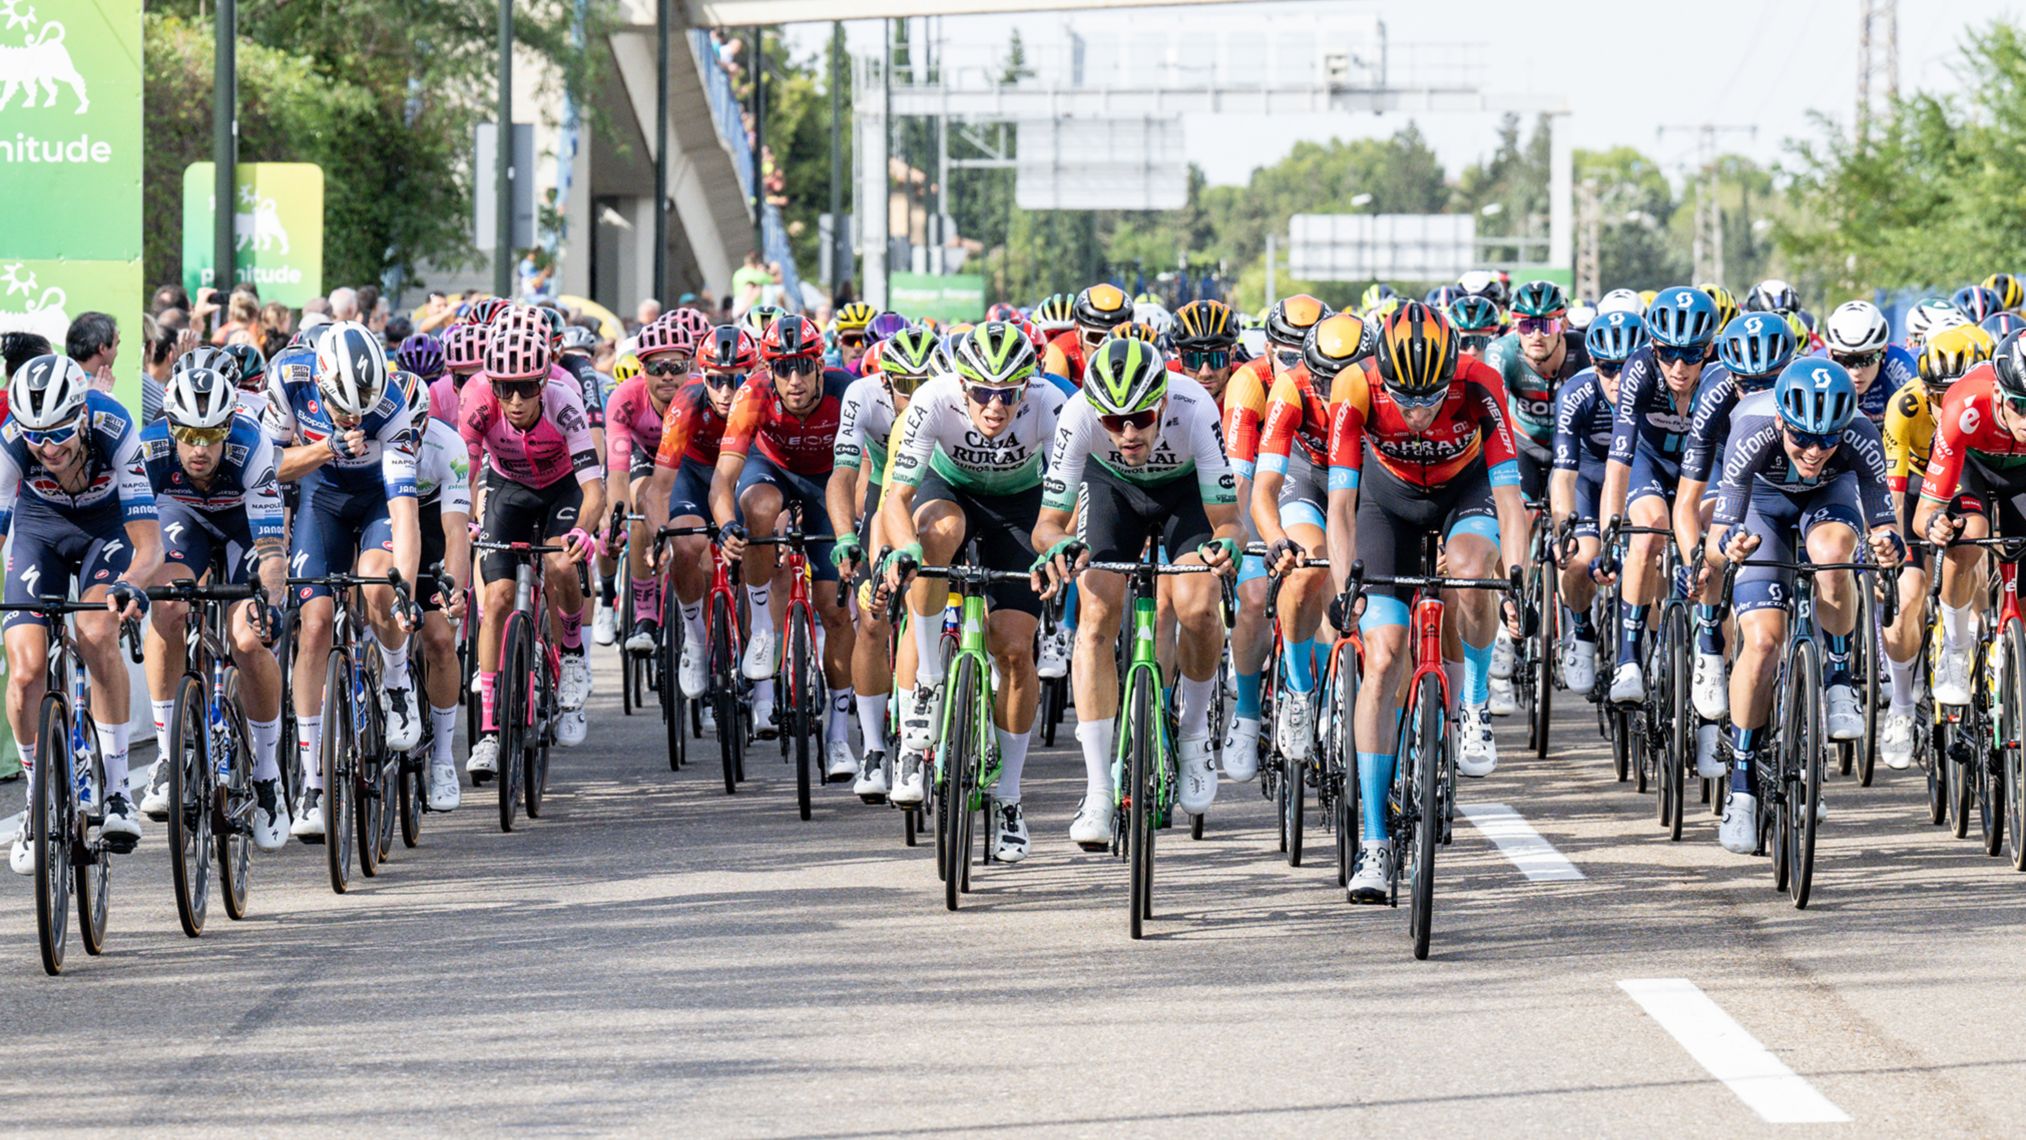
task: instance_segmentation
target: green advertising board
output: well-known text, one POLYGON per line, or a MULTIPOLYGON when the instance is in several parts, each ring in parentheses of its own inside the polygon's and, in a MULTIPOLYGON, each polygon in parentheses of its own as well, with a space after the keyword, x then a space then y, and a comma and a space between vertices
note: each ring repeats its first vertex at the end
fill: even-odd
POLYGON ((60 345, 71 317, 90 310, 112 314, 121 329, 124 348, 116 368, 121 400, 138 402, 142 303, 142 0, 69 0, 31 5, 24 0, 0 0, 0 199, 7 202, 7 222, 0 229, 0 331, 36 331, 60 345))
POLYGON ((907 273, 892 273, 889 278, 888 297, 890 309, 912 319, 931 317, 945 321, 982 321, 985 311, 985 283, 982 275, 938 275, 907 273))
MULTIPOLYGON (((296 307, 321 294, 324 217, 324 176, 319 165, 299 163, 241 163, 235 168, 235 281, 253 283, 262 299, 296 307)), ((215 216, 213 163, 190 164, 183 178, 183 271, 185 288, 192 292, 213 282, 215 216)))

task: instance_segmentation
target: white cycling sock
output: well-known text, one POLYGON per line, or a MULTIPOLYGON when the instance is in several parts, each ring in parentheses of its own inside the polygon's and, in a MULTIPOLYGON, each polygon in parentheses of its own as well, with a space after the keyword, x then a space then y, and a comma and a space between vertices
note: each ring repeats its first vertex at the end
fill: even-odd
POLYGON ((1200 681, 1185 676, 1181 678, 1179 685, 1180 704, 1179 717, 1179 734, 1183 737, 1191 737, 1207 733, 1210 703, 1215 691, 1216 681, 1214 676, 1200 681))
POLYGON ((1465 703, 1466 691, 1464 684, 1465 676, 1465 663, 1444 658, 1443 669, 1452 701, 1450 710, 1453 714, 1461 703, 1465 703))
POLYGON ((702 602, 682 603, 681 609, 685 630, 685 635, 689 645, 696 646, 699 652, 704 648, 706 634, 702 602))
POLYGON ((320 789, 324 786, 320 760, 320 750, 322 731, 322 716, 298 716, 297 721, 297 746, 306 788, 320 789))
POLYGON ((945 665, 940 652, 942 625, 939 614, 929 615, 909 614, 909 624, 917 649, 917 685, 936 686, 944 680, 945 665))
POLYGON ((1075 733, 1083 752, 1087 781, 1087 796, 1096 801, 1108 803, 1111 792, 1111 770, 1115 741, 1115 725, 1113 720, 1078 721, 1075 733))
POLYGON ((96 726, 106 782, 107 795, 114 793, 127 794, 128 769, 129 723, 122 720, 109 724, 101 723, 96 726))
POLYGON ((254 754, 252 778, 257 781, 277 779, 280 775, 277 755, 280 724, 279 717, 265 721, 249 720, 249 730, 252 740, 254 754))
POLYGON ((438 708, 431 703, 430 710, 433 736, 432 743, 432 761, 440 766, 454 763, 454 734, 459 711, 456 705, 445 708, 438 708))
POLYGON ((1973 640, 1975 621, 1972 609, 1968 606, 1958 607, 1943 604, 1942 609, 1945 647, 1951 650, 1960 650, 1973 640))
POLYGON ((407 639, 403 640, 398 648, 390 649, 383 644, 378 647, 383 669, 383 682, 388 690, 409 688, 409 649, 407 639))
POLYGON ((770 604, 771 584, 757 586, 747 585, 747 591, 751 628, 756 631, 764 629, 772 631, 774 624, 770 604))
POLYGON ((996 732, 1001 755, 1001 775, 992 794, 1002 804, 1020 802, 1021 792, 1020 781, 1029 748, 1031 727, 1029 732, 1013 732, 1001 729, 996 732))
POLYGON ((168 740, 168 724, 173 715, 174 701, 155 701, 151 700, 150 704, 158 752, 165 757, 169 749, 168 740))
POLYGON ((830 709, 826 730, 828 737, 833 740, 848 740, 849 723, 852 707, 853 692, 850 687, 829 689, 830 709))
POLYGON ((1894 711, 1911 710, 1917 701, 1916 674, 1918 659, 1902 663, 1887 656, 1887 660, 1890 683, 1890 700, 1894 711))
POLYGON ((886 750, 885 732, 887 709, 889 698, 888 694, 856 695, 855 700, 862 741, 862 748, 865 753, 882 752, 886 750))

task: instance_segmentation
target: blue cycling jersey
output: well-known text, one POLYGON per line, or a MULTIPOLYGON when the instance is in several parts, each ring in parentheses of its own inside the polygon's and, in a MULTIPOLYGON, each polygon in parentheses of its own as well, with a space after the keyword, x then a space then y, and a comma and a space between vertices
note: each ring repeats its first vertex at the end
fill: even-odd
POLYGON ((236 412, 208 487, 200 489, 184 468, 166 420, 156 421, 141 432, 141 446, 151 487, 164 504, 173 503, 220 524, 236 515, 242 519, 254 540, 283 537, 283 512, 276 470, 276 448, 251 416, 236 412))
MULTIPOLYGON (((380 401, 359 423, 366 441, 363 455, 337 454, 303 480, 306 486, 330 489, 345 498, 370 495, 382 500, 417 497, 417 447, 402 388, 391 376, 380 401)), ((269 366, 269 395, 262 422, 264 432, 278 450, 311 443, 326 444, 338 432, 314 380, 314 355, 302 356, 292 352, 282 354, 269 366)))
MULTIPOLYGON (((1629 465, 1636 454, 1643 452, 1669 469, 1677 466, 1685 450, 1692 421, 1693 402, 1682 408, 1663 379, 1650 344, 1637 349, 1627 361, 1621 373, 1609 461, 1629 465)), ((1728 375, 1720 363, 1704 362, 1698 383, 1711 384, 1717 375, 1728 375)))
POLYGON ((58 476, 43 466, 25 440, 20 422, 10 416, 0 427, 0 536, 8 531, 17 508, 57 517, 111 533, 132 522, 156 518, 154 499, 140 455, 139 437, 130 414, 110 395, 93 390, 87 393, 80 426, 85 443, 83 488, 75 493, 66 490, 58 476))
MULTIPOLYGON (((1905 385, 1918 377, 1916 357, 1900 344, 1888 344, 1877 376, 1859 398, 1859 410, 1876 425, 1882 426, 1891 397, 1905 385)), ((1827 357, 1827 348, 1822 348, 1808 354, 1815 357, 1827 357)))
POLYGON ((1706 371, 1705 382, 1699 385, 1693 406, 1689 441, 1684 449, 1680 471, 1681 480, 1708 483, 1720 466, 1720 459, 1732 434, 1736 410, 1741 400, 1771 388, 1772 380, 1763 378, 1741 378, 1719 369, 1713 373, 1706 371))
POLYGON ((1895 517, 1886 489, 1886 466, 1883 444, 1878 429, 1863 417, 1856 417, 1845 428, 1838 446, 1815 477, 1802 476, 1794 467, 1788 455, 1773 394, 1769 391, 1752 395, 1740 403, 1733 419, 1732 441, 1727 451, 1712 524, 1721 528, 1743 521, 1755 485, 1790 494, 1814 491, 1847 472, 1855 472, 1861 509, 1868 527, 1889 526, 1895 517))
POLYGON ((1603 391, 1602 382, 1594 368, 1586 368, 1566 381, 1558 391, 1554 437, 1554 469, 1559 470, 1601 470, 1609 454, 1615 426, 1615 406, 1603 391))

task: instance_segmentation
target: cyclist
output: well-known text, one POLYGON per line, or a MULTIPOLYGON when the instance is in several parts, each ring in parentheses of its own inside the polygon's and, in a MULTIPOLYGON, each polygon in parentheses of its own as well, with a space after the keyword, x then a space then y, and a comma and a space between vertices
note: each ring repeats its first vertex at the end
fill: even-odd
MULTIPOLYGON (((1268 359, 1274 376, 1260 433, 1250 512, 1266 549, 1265 569, 1286 579, 1277 608, 1283 635, 1283 682, 1276 694, 1276 748, 1284 756, 1305 756, 1314 737, 1314 658, 1327 651, 1314 641, 1327 599, 1328 577, 1321 568, 1303 566, 1303 558, 1324 548, 1327 493, 1327 444, 1331 411, 1351 379, 1340 372, 1326 391, 1317 391, 1303 360, 1307 333, 1332 314, 1327 306, 1310 295, 1297 294, 1276 304, 1267 320, 1268 359)), ((1354 340, 1348 323, 1343 323, 1340 342, 1357 345, 1365 340, 1362 320, 1354 340)))
POLYGON ((1125 293, 1110 283, 1100 283, 1088 287, 1076 296, 1071 309, 1073 328, 1055 336, 1042 356, 1041 370, 1078 386, 1082 383, 1086 356, 1105 340, 1116 326, 1132 319, 1133 306, 1125 293))
MULTIPOLYGON (((1264 618, 1269 585, 1263 556, 1248 553, 1242 560, 1238 581, 1238 615, 1229 639, 1236 692, 1231 727, 1223 744, 1221 766, 1225 777, 1235 782, 1251 781, 1257 770, 1261 725, 1262 670, 1271 651, 1271 628, 1264 618)), ((1273 348, 1264 354, 1235 365, 1224 387, 1221 402, 1223 411, 1222 428, 1228 462, 1233 472, 1246 545, 1262 542, 1251 505, 1261 429, 1276 367, 1273 348)), ((1189 353, 1198 350, 1182 346, 1185 368, 1189 353)))
MULTIPOLYGON (((1513 292, 1511 307, 1514 331, 1490 343, 1482 359, 1500 374, 1509 403, 1509 420, 1518 450, 1522 494, 1528 502, 1545 503, 1549 473, 1553 466, 1557 390, 1589 364, 1581 335, 1566 328, 1567 296, 1559 285, 1543 279, 1525 282, 1513 292)), ((1501 630, 1493 647, 1490 710, 1494 715, 1510 715, 1516 708, 1511 677, 1515 656, 1513 644, 1501 630)))
MULTIPOLYGON (((807 318, 784 314, 770 326, 759 350, 767 370, 740 389, 730 411, 709 492, 709 503, 727 559, 742 560, 751 626, 741 670, 755 685, 752 709, 758 735, 775 737, 773 685, 779 629, 770 602, 779 563, 775 546, 745 549, 748 531, 769 536, 786 523, 789 503, 799 504, 802 530, 816 548, 829 548, 833 536, 824 489, 832 470, 843 396, 853 377, 822 365, 822 334, 807 318)), ((852 633, 847 614, 830 589, 816 588, 813 599, 823 630, 823 666, 828 682, 826 779, 855 778, 859 766, 846 738, 853 704, 850 683, 852 633)), ((839 574, 826 549, 815 549, 809 561, 816 582, 836 582, 839 574)))
POLYGON ((430 385, 431 415, 455 428, 457 424, 461 393, 468 381, 483 368, 483 354, 489 331, 481 325, 457 324, 447 329, 443 338, 445 365, 445 373, 430 385))
MULTIPOLYGON (((1894 568, 1905 552, 1885 494, 1885 459, 1877 429, 1858 413, 1856 389, 1847 372, 1831 360, 1797 360, 1781 372, 1772 392, 1753 395, 1739 405, 1725 458, 1709 542, 1726 559, 1738 563, 1763 550, 1769 560, 1790 561, 1803 554, 1813 563, 1849 562, 1863 537, 1880 566, 1894 568)), ((1780 653, 1787 637, 1788 571, 1748 565, 1737 574, 1733 593, 1740 643, 1731 679, 1732 750, 1731 793, 1718 831, 1722 847, 1734 853, 1750 853, 1758 846, 1754 768, 1772 703, 1780 653)), ((1864 725, 1850 681, 1850 645, 1857 615, 1856 584, 1847 570, 1818 576, 1815 618, 1823 636, 1828 735, 1837 741, 1861 737, 1864 725)))
POLYGON ((829 332, 834 342, 828 362, 831 366, 838 367, 855 377, 863 375, 861 365, 866 349, 870 343, 869 326, 878 315, 878 311, 865 302, 851 302, 840 307, 834 315, 829 332))
MULTIPOLYGON (((1914 509, 1921 496, 1936 425, 1935 410, 1954 383, 1975 366, 1991 359, 1995 346, 1983 329, 1965 325, 1937 332, 1923 348, 1917 364, 1918 377, 1894 394, 1888 411, 1884 435, 1889 487, 1901 528, 1913 534, 1914 509)), ((1926 548, 1913 549, 1899 579, 1900 603, 1895 623, 1885 629, 1881 640, 1890 681, 1890 702, 1879 740, 1880 754, 1890 768, 1905 769, 1912 761, 1919 683, 1919 651, 1928 630, 1926 548)))
MULTIPOLYGON (((239 585, 256 578, 270 601, 258 609, 251 600, 235 605, 230 619, 231 649, 239 674, 238 699, 247 713, 253 748, 253 778, 257 809, 251 822, 254 841, 263 851, 284 845, 290 821, 277 766, 281 687, 279 664, 268 646, 279 632, 277 604, 285 595, 284 521, 273 447, 256 420, 241 411, 234 390, 223 374, 209 369, 193 369, 172 376, 164 391, 163 416, 141 432, 140 449, 156 504, 164 555, 157 585, 203 577, 217 564, 226 572, 217 581, 239 585)), ((152 605, 144 656, 159 758, 140 806, 143 814, 159 822, 168 818, 168 724, 173 714, 173 691, 181 672, 186 605, 164 601, 152 605)))
MULTIPOLYGON (((128 676, 118 643, 120 623, 144 617, 148 607, 143 587, 160 568, 160 536, 153 497, 140 458, 139 437, 127 412, 110 396, 93 390, 81 365, 66 357, 42 354, 19 366, 8 383, 9 416, 0 427, 0 536, 13 533, 3 596, 8 604, 20 604, 67 593, 74 577, 81 602, 106 602, 106 611, 76 615, 76 643, 93 681, 93 704, 107 713, 97 726, 105 780, 101 834, 110 850, 131 852, 142 833, 128 790, 128 676)), ((8 613, 4 625, 9 674, 7 712, 26 774, 32 777, 38 741, 37 713, 44 691, 47 645, 45 619, 33 613, 8 613)), ((25 818, 9 862, 16 874, 33 873, 32 830, 25 818)))
POLYGON ((1591 366, 1564 384, 1558 394, 1554 473, 1550 482, 1551 516, 1559 536, 1567 523, 1574 542, 1560 569, 1562 603, 1570 610, 1570 637, 1563 656, 1563 676, 1568 689, 1587 694, 1595 684, 1599 640, 1590 609, 1597 585, 1590 568, 1600 549, 1598 506, 1612 435, 1623 363, 1645 342, 1644 321, 1635 313, 1615 311, 1597 316, 1584 339, 1591 366))
POLYGON ((419 594, 416 600, 423 613, 420 641, 428 666, 425 689, 432 723, 431 750, 426 786, 429 810, 448 812, 459 806, 461 795, 453 751, 461 676, 454 625, 463 618, 467 602, 464 592, 471 564, 470 525, 472 498, 468 453, 457 428, 434 417, 429 391, 412 376, 396 376, 408 396, 408 417, 418 442, 416 478, 422 566, 436 574, 435 588, 419 594))
MULTIPOLYGON (((684 385, 670 402, 663 420, 652 479, 641 495, 649 526, 658 532, 660 526, 698 527, 710 518, 709 495, 724 429, 738 390, 759 363, 758 347, 738 325, 726 324, 715 328, 698 348, 692 364, 697 377, 684 385)), ((709 586, 711 565, 707 539, 700 535, 675 538, 664 564, 672 578, 685 633, 678 667, 679 683, 686 698, 703 697, 708 684, 703 598, 709 586)))
MULTIPOLYGON (((222 351, 237 364, 236 378, 238 409, 252 416, 257 421, 265 410, 267 361, 259 348, 249 343, 236 343, 225 346, 222 351)), ((221 373, 231 379, 231 373, 221 369, 221 373)))
MULTIPOLYGON (((832 549, 833 562, 849 577, 867 557, 865 550, 883 547, 875 528, 887 462, 889 438, 916 390, 932 376, 937 348, 936 338, 926 330, 911 326, 880 342, 868 359, 876 359, 877 367, 852 383, 844 395, 835 447, 834 468, 825 494, 833 530, 841 536, 832 549)), ((853 792, 873 803, 888 793, 886 720, 893 673, 885 608, 872 603, 870 591, 862 591, 852 657, 854 701, 860 728, 862 758, 853 792)))
POLYGON ((1821 353, 1848 370, 1859 394, 1859 410, 1877 425, 1883 424, 1891 397, 1918 378, 1915 356, 1902 346, 1889 343, 1890 328, 1882 312, 1871 301, 1853 300, 1837 307, 1824 324, 1821 353))
MULTIPOLYGON (((620 385, 613 394, 607 413, 607 500, 630 516, 642 500, 641 491, 654 474, 665 419, 679 392, 689 382, 696 348, 688 328, 659 320, 639 330, 634 354, 642 361, 642 374, 620 385)), ((627 547, 628 574, 635 619, 625 641, 626 653, 650 655, 658 642, 662 595, 650 561, 652 531, 641 524, 631 522, 627 547)))
POLYGON ((1506 315, 1497 305, 1486 298, 1473 294, 1461 294, 1454 299, 1444 311, 1459 336, 1459 352, 1470 359, 1485 360, 1494 343, 1506 335, 1506 315))
POLYGON ((1044 335, 1052 341, 1054 337, 1075 328, 1074 310, 1075 298, 1067 293, 1056 293, 1038 302, 1031 311, 1031 319, 1044 335))
MULTIPOLYGON (((1659 529, 1670 527, 1671 506, 1680 475, 1680 461, 1692 421, 1695 394, 1716 334, 1714 301, 1699 290, 1678 286, 1659 291, 1643 318, 1649 340, 1629 357, 1621 374, 1612 441, 1600 503, 1600 514, 1607 518, 1625 517, 1634 525, 1659 529)), ((1632 535, 1623 574, 1618 654, 1608 698, 1616 703, 1643 703, 1645 688, 1640 651, 1649 610, 1668 586, 1659 569, 1665 541, 1660 534, 1632 535)), ((1596 568, 1608 574, 1618 571, 1608 550, 1596 568)))
MULTIPOLYGON (((521 541, 537 544, 560 538, 566 549, 543 557, 548 599, 560 629, 561 673, 556 699, 565 723, 576 719, 590 690, 582 617, 583 592, 577 570, 596 544, 582 522, 603 515, 604 489, 598 455, 578 385, 552 379, 553 359, 547 336, 523 323, 496 326, 486 346, 483 373, 465 389, 459 429, 472 471, 486 470, 482 534, 495 541, 521 541)), ((479 561, 483 587, 477 665, 481 699, 481 738, 472 744, 466 767, 475 785, 489 781, 497 771, 498 753, 496 696, 501 645, 506 617, 514 607, 516 560, 511 551, 487 551, 479 561)))
MULTIPOLYGON (((1224 454, 1216 404, 1204 387, 1183 374, 1170 374, 1158 348, 1116 336, 1102 344, 1090 362, 1082 391, 1064 406, 1050 451, 1041 507, 1033 532, 1035 587, 1049 597, 1090 561, 1136 562, 1150 537, 1157 538, 1173 563, 1209 565, 1225 578, 1236 577, 1240 525, 1233 477, 1224 454), (1080 509, 1081 531, 1072 537, 1070 526, 1080 509)), ((1113 801, 1110 777, 1119 696, 1117 671, 1109 653, 1119 637, 1126 578, 1114 572, 1084 572, 1073 674, 1079 741, 1084 747, 1088 790, 1076 826, 1109 835, 1113 801)), ((1183 575, 1164 582, 1179 628, 1178 803, 1193 815, 1207 812, 1218 790, 1208 716, 1223 644, 1219 585, 1206 575, 1183 575)))
MULTIPOLYGON (((392 567, 412 584, 421 561, 416 480, 417 445, 408 416, 405 394, 392 385, 379 338, 358 322, 337 322, 320 328, 313 360, 271 368, 271 392, 262 428, 278 450, 278 478, 301 485, 293 520, 291 567, 295 577, 321 578, 349 565, 364 577, 384 577, 392 567)), ((303 799, 294 812, 291 833, 309 843, 324 836, 320 753, 325 659, 331 647, 334 606, 329 586, 300 587, 294 684, 298 758, 305 777, 303 799)), ((414 747, 422 731, 408 666, 408 636, 419 623, 419 614, 398 610, 393 589, 376 585, 365 590, 366 611, 381 657, 387 747, 398 751, 414 747)))
MULTIPOLYGON (((917 565, 950 563, 969 539, 976 539, 981 565, 993 570, 1026 571, 1035 557, 1028 542, 1043 501, 1043 457, 1054 436, 1065 397, 1053 384, 1036 384, 1035 351, 1018 326, 990 321, 956 340, 948 354, 953 368, 919 387, 901 419, 890 481, 878 512, 886 537, 897 547, 886 568, 888 589, 902 589, 917 565)), ((1001 675, 994 717, 1001 759, 994 841, 996 858, 1016 863, 1028 853, 1029 837, 1021 806, 1021 779, 1039 692, 1033 651, 1040 601, 1024 584, 994 584, 985 591, 990 608, 987 644, 1001 675)), ((902 754, 890 800, 903 805, 923 802, 925 787, 922 758, 939 727, 944 665, 938 647, 948 590, 942 581, 916 581, 908 593, 909 627, 916 649, 912 670, 904 660, 896 682, 902 698, 902 754)), ((1088 845, 1085 816, 1080 810, 1071 839, 1088 845)))
MULTIPOLYGON (((1413 576, 1436 571, 1421 564, 1422 534, 1439 531, 1445 573, 1465 577, 1504 577, 1499 571, 1525 564, 1528 526, 1499 374, 1481 362, 1460 359, 1455 332, 1438 312, 1412 301, 1387 318, 1377 332, 1376 363, 1344 366, 1329 439, 1329 550, 1332 575, 1341 594, 1355 560, 1376 577, 1413 576)), ((1364 675, 1354 717, 1358 776, 1364 810, 1364 842, 1350 890, 1354 902, 1382 902, 1391 874, 1385 810, 1395 762, 1394 739, 1409 663, 1407 590, 1367 588, 1359 625, 1364 641, 1364 675)), ((1460 679, 1446 663, 1457 708, 1458 771, 1467 776, 1488 776, 1497 762, 1487 713, 1489 660, 1497 611, 1488 591, 1470 591, 1444 600, 1467 659, 1460 679)))

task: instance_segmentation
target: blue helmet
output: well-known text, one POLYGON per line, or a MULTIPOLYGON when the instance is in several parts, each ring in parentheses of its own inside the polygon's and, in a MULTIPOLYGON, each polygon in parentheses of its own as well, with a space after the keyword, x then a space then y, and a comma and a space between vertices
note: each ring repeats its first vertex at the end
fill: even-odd
POLYGON ((2001 310, 1986 317, 1978 323, 1997 341, 2002 341, 2013 332, 2026 327, 2026 318, 2010 310, 2001 310))
POLYGON ((1800 432, 1822 435, 1839 433, 1851 422, 1857 411, 1857 395, 1854 383, 1846 369, 1825 357, 1807 357, 1789 364, 1781 373, 1775 385, 1774 394, 1781 418, 1790 428, 1800 432))
POLYGON ((1715 336, 1717 312, 1715 302, 1706 293, 1690 287, 1676 286, 1660 291, 1649 306, 1644 319, 1647 333, 1657 346, 1681 349, 1708 345, 1715 336))
POLYGON ((1445 310, 1449 308, 1457 298, 1464 295, 1460 289, 1453 285, 1443 285, 1429 291, 1424 298, 1425 303, 1433 307, 1445 310))
POLYGON ((1973 322, 1979 322, 2004 309, 2000 296, 1995 290, 1979 285, 1972 285, 1957 291, 1952 298, 1955 305, 1973 322))
POLYGON ((1622 365, 1646 340, 1644 322, 1637 314, 1623 311, 1597 314, 1585 335, 1585 346, 1591 359, 1596 362, 1622 365))
POLYGON ((1775 313, 1753 311, 1734 318, 1721 334, 1717 344, 1719 360, 1736 377, 1768 377, 1780 372, 1792 360, 1796 345, 1796 338, 1788 322, 1775 313))

